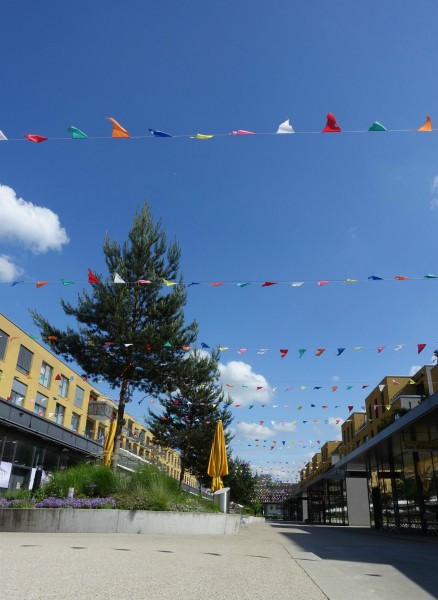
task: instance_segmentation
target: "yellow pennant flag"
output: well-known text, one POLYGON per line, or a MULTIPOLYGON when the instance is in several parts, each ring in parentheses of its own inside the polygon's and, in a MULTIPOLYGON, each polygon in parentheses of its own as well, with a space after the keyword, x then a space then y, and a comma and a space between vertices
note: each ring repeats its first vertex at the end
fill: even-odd
POLYGON ((191 136, 191 139, 198 139, 205 140, 210 139, 214 137, 213 135, 203 134, 198 133, 194 136, 191 136))
POLYGON ((177 282, 173 282, 163 278, 163 283, 168 287, 172 286, 177 285, 177 282))
POLYGON ((131 137, 127 130, 122 127, 114 118, 111 117, 107 119, 113 123, 112 137, 115 138, 129 138, 131 137))

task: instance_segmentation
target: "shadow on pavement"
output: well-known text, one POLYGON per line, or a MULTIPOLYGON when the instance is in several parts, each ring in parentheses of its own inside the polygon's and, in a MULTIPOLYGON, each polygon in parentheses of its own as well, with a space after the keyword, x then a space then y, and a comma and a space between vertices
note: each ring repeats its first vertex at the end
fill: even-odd
POLYGON ((365 574, 375 578, 382 576, 373 572, 373 565, 390 565, 412 581, 433 597, 438 598, 438 538, 421 537, 408 535, 404 536, 400 535, 396 537, 367 528, 332 526, 306 525, 283 522, 274 523, 266 522, 289 542, 294 544, 303 552, 308 552, 316 555, 323 560, 369 564, 369 573, 365 574))

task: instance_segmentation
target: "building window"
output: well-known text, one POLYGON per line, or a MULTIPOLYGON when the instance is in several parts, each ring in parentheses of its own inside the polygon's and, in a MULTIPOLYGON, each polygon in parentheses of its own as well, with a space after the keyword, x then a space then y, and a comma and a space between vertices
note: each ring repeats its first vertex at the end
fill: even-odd
POLYGON ((43 385, 44 387, 49 388, 51 384, 53 369, 50 365, 43 361, 42 364, 40 372, 39 380, 39 384, 43 385))
POLYGON ((7 345, 9 337, 7 333, 2 330, 0 330, 0 360, 4 360, 7 345))
POLYGON ((54 416, 54 420, 57 424, 61 425, 63 424, 65 408, 60 404, 56 403, 54 416))
POLYGON ((14 379, 12 386, 11 393, 11 402, 19 406, 23 406, 27 391, 27 386, 19 381, 14 379))
POLYGON ((78 432, 79 428, 80 416, 79 414, 73 412, 72 414, 71 423, 71 428, 74 432, 78 432))
POLYGON ((33 353, 25 347, 21 345, 17 362, 16 369, 27 376, 30 372, 33 357, 33 353))
POLYGON ((62 398, 66 398, 68 394, 69 381, 65 376, 61 375, 60 378, 59 382, 58 395, 62 397, 62 398))
POLYGON ((46 412, 48 397, 44 395, 39 392, 37 392, 35 400, 33 412, 39 415, 40 416, 44 417, 46 412))
POLYGON ((76 388, 74 400, 74 405, 78 407, 78 408, 82 408, 83 401, 84 395, 84 390, 78 386, 76 386, 76 388))

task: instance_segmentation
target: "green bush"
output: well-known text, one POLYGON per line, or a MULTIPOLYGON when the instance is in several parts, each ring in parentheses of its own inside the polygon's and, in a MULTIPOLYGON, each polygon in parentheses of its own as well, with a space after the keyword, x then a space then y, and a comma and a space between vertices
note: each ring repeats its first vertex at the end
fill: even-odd
POLYGON ((111 495, 117 487, 117 478, 110 468, 105 466, 88 463, 84 463, 53 473, 49 481, 40 488, 37 498, 52 497, 64 498, 67 497, 69 488, 74 488, 76 497, 80 496, 91 497, 105 497, 111 495))

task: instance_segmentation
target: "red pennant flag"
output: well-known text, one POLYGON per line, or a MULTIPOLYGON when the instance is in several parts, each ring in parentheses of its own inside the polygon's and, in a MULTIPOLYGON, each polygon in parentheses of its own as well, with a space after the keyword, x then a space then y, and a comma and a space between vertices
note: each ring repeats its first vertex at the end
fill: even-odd
POLYGON ((257 388, 257 391, 263 389, 263 386, 257 386, 256 390, 257 388))
POLYGON ((409 280, 409 278, 405 276, 397 276, 393 278, 396 280, 402 281, 405 280, 409 280))
POLYGON ((184 351, 188 351, 190 350, 190 346, 182 346, 182 348, 184 351))
POLYGON ((335 392, 338 388, 338 386, 332 386, 332 392, 335 392))
POLYGON ((335 116, 331 113, 327 113, 327 120, 326 125, 322 131, 323 133, 326 132, 341 132, 341 128, 337 124, 335 116))
POLYGON ((151 351, 152 347, 150 344, 146 344, 145 348, 146 348, 147 351, 151 351))
POLYGON ((274 285, 276 285, 278 282, 267 281, 263 283, 261 287, 266 287, 274 285))
POLYGON ((264 424, 264 421, 259 421, 259 424, 262 425, 264 424))
POLYGON ((212 285, 210 286, 215 287, 221 286, 225 283, 223 282, 214 282, 210 284, 212 285))
POLYGON ((61 379, 61 375, 59 374, 57 374, 55 378, 56 381, 60 381, 61 379))
POLYGON ((423 351, 426 346, 426 344, 417 344, 418 351, 418 355, 419 354, 423 351))
POLYGON ((49 283, 47 282, 49 281, 38 281, 36 284, 36 288, 39 288, 49 283))
POLYGON ((281 358, 284 358, 287 354, 288 353, 288 349, 280 349, 281 358))
POLYGON ((339 419, 336 419, 335 423, 336 421, 336 424, 340 424, 338 423, 342 420, 339 419))
POLYGON ((353 410, 354 406, 348 406, 349 413, 350 412, 353 410))
POLYGON ((325 348, 318 348, 315 354, 315 356, 320 356, 325 352, 325 348))
POLYGON ((93 273, 89 267, 88 269, 88 283, 92 284, 95 283, 100 283, 99 279, 93 273))
POLYGON ((323 410, 324 409, 327 409, 328 407, 328 405, 322 405, 323 410))
POLYGON ((50 335, 47 339, 49 340, 56 341, 58 339, 57 336, 50 335))
POLYGON ((24 137, 28 139, 30 141, 36 143, 40 143, 45 141, 49 138, 46 137, 34 134, 25 134, 24 137))

